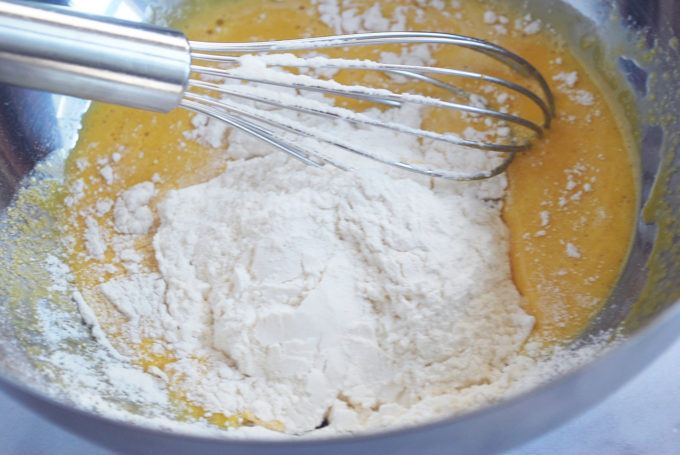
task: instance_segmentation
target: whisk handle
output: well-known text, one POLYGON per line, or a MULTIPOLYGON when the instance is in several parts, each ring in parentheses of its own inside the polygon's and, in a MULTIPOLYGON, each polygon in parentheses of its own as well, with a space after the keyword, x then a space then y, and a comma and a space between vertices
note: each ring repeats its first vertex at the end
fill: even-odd
POLYGON ((188 41, 181 32, 151 25, 77 13, 65 8, 39 6, 26 2, 10 2, 0 0, 0 83, 14 85, 149 110, 167 112, 179 105, 189 77, 191 60, 188 41))

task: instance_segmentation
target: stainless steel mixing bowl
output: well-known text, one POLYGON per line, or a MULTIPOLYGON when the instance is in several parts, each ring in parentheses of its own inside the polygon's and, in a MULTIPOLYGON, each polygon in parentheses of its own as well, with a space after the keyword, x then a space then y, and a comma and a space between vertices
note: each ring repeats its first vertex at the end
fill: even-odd
MULTIPOLYGON (((49 328, 40 329, 24 323, 31 315, 9 287, 36 285, 6 272, 0 280, 0 386, 22 402, 61 425, 89 439, 129 454, 243 453, 314 454, 373 453, 408 454, 454 454, 493 453, 533 438, 599 401, 647 365, 670 344, 680 330, 680 183, 680 174, 673 172, 680 160, 680 0, 572 0, 567 2, 540 0, 516 0, 517 7, 526 7, 533 15, 551 22, 595 72, 613 98, 627 113, 627 123, 638 146, 640 204, 635 237, 626 266, 610 300, 576 344, 585 343, 607 330, 616 329, 623 342, 590 364, 563 375, 541 387, 497 405, 425 425, 362 436, 317 440, 290 440, 282 442, 218 440, 142 428, 76 409, 51 388, 49 379, 36 372, 35 351, 50 347, 49 328)), ((0 201, 5 208, 24 179, 58 173, 58 164, 73 146, 86 102, 0 85, 0 201), (48 159, 52 165, 33 172, 36 164, 48 159)), ((147 4, 142 0, 73 1, 74 7, 107 14, 124 11, 128 15, 143 17, 147 4)), ((13 259, 8 248, 2 250, 6 269, 13 259)))

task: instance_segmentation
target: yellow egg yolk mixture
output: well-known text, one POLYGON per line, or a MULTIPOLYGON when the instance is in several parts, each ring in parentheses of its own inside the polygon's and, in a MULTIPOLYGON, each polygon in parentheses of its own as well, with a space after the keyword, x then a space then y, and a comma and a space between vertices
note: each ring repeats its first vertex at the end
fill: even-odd
MULTIPOLYGON (((579 334, 607 300, 626 258, 633 231, 637 198, 630 145, 602 91, 588 75, 588 71, 546 27, 534 34, 513 27, 522 16, 507 10, 508 24, 497 23, 486 16, 487 2, 461 2, 453 12, 463 19, 455 20, 434 8, 424 8, 422 16, 407 15, 407 29, 429 30, 473 36, 498 43, 529 60, 544 76, 555 94, 556 116, 544 138, 535 142, 530 150, 519 155, 507 171, 508 187, 502 215, 510 230, 512 278, 524 299, 526 311, 537 319, 530 339, 549 344, 572 339, 579 334), (568 77, 576 71, 578 81, 568 77)), ((86 230, 86 220, 77 213, 103 199, 116 200, 121 191, 141 182, 155 180, 159 201, 164 193, 211 179, 224 171, 229 164, 223 158, 223 151, 186 139, 184 132, 191 128, 192 114, 179 109, 164 115, 105 105, 94 105, 86 116, 78 145, 66 162, 67 182, 83 181, 96 183, 70 208, 69 223, 77 233, 86 230), (116 178, 107 184, 98 166, 81 166, 83 159, 92 164, 116 151, 117 159, 107 163, 116 178)), ((256 1, 237 0, 228 2, 209 2, 172 26, 179 28, 192 40, 239 42, 331 35, 335 32, 319 19, 308 0, 256 1)), ((114 252, 108 250, 102 261, 88 257, 82 234, 75 239, 70 265, 82 294, 95 312, 113 343, 127 343, 120 334, 121 315, 97 292, 97 285, 126 271, 120 264, 112 263, 114 252)), ((186 402, 183 409, 193 417, 205 416, 213 423, 226 426, 247 422, 278 428, 277 422, 260 422, 255 415, 226 416, 216 413, 207 415, 203 409, 186 402)), ((137 362, 145 368, 160 368, 174 361, 172 353, 152 350, 150 338, 139 345, 137 362)), ((135 247, 147 270, 157 269, 151 244, 154 230, 138 238, 135 247)), ((439 65, 465 69, 474 62, 459 61, 456 52, 444 48, 433 53, 439 65)), ((385 13, 410 4, 405 0, 379 2, 385 13)), ((498 73, 498 67, 491 61, 475 66, 475 72, 498 73)), ((348 58, 363 57, 360 50, 350 49, 338 54, 348 58)), ((112 233, 113 226, 101 223, 101 231, 112 233)), ((174 390, 175 399, 183 401, 182 390, 174 390)), ((525 107, 519 99, 513 107, 521 111, 525 107)), ((364 1, 359 8, 369 8, 374 2, 364 1)))

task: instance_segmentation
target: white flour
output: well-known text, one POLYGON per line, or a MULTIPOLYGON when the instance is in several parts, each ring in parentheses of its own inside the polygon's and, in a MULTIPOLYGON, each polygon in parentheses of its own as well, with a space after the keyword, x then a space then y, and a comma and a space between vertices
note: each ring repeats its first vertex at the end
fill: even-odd
MULTIPOLYGON (((160 273, 135 273, 101 284, 100 291, 127 320, 122 330, 133 342, 147 336, 158 340, 157 349, 169 350, 178 361, 167 365, 164 374, 175 379, 190 401, 210 411, 231 415, 249 413, 266 422, 280 422, 288 433, 306 433, 326 423, 325 432, 342 432, 419 422, 500 398, 515 383, 500 373, 515 360, 534 323, 524 311, 510 275, 507 229, 501 220, 499 199, 505 191, 505 177, 471 183, 453 183, 387 174, 368 168, 354 172, 307 167, 280 153, 268 153, 260 142, 232 132, 226 142, 218 137, 224 126, 200 118, 186 137, 210 143, 228 142, 227 156, 234 158, 223 175, 203 184, 168 193, 158 206, 159 226, 152 243, 160 273)), ((340 137, 352 138, 370 150, 384 148, 405 159, 428 159, 459 168, 472 168, 496 161, 489 155, 388 133, 379 135, 338 120, 331 130, 340 137)), ((138 184, 121 194, 113 209, 115 231, 133 236, 147 233, 154 220, 149 204, 154 196, 153 183, 138 184)), ((381 114, 383 119, 417 127, 421 120, 418 107, 407 105, 381 114)), ((287 111, 279 113, 299 122, 301 114, 287 111)))
MULTIPOLYGON (((498 400, 542 381, 556 366, 544 367, 520 351, 533 327, 533 318, 524 311, 510 274, 507 227, 501 221, 500 203, 506 183, 504 175, 481 182, 455 183, 391 174, 367 168, 352 172, 307 167, 241 134, 227 131, 222 123, 196 115, 185 138, 217 147, 228 143, 227 156, 232 159, 225 174, 205 183, 171 192, 158 202, 158 214, 149 205, 157 195, 154 184, 147 181, 122 192, 115 203, 109 199, 97 202, 96 214, 112 216, 115 239, 104 239, 95 221, 87 222, 86 239, 88 254, 102 259, 109 243, 128 272, 97 287, 123 318, 122 334, 134 344, 148 337, 157 341, 150 349, 159 355, 169 351, 177 361, 151 371, 160 380, 176 383, 190 401, 212 413, 231 415, 250 413, 265 422, 280 422, 287 433, 336 433, 409 424, 455 413, 498 400), (160 273, 141 270, 134 249, 135 237, 155 231, 153 248, 160 273)), ((387 133, 379 137, 338 120, 329 130, 339 137, 354 139, 366 148, 384 148, 405 159, 422 160, 463 170, 494 166, 499 157, 387 133)), ((405 12, 398 7, 392 18, 385 18, 377 5, 361 15, 351 8, 341 13, 337 1, 316 2, 323 19, 339 32, 356 32, 376 28, 402 28, 405 12)), ((421 120, 419 109, 409 105, 382 113, 383 119, 418 127, 421 120)), ((390 53, 393 62, 426 62, 431 58, 428 46, 419 46, 412 52, 390 53)), ((98 337, 105 337, 89 307, 79 301, 98 337)), ((542 24, 527 17, 524 33, 536 33, 542 24)), ((502 25, 508 20, 488 11, 485 22, 502 25)), ((74 186, 69 205, 82 198, 82 188, 74 186)), ((301 120, 300 113, 288 112, 290 119, 301 120)), ((114 181, 109 167, 103 178, 114 181)), ((567 255, 579 254, 567 246, 567 255)))
POLYGON ((344 413, 340 421, 330 418, 330 426, 356 430, 373 421, 382 425, 405 414, 424 398, 446 394, 486 380, 516 352, 530 331, 534 320, 522 311, 509 273, 506 230, 499 218, 498 209, 475 198, 454 194, 438 194, 410 180, 398 180, 372 172, 354 174, 306 169, 278 154, 234 163, 224 175, 208 183, 171 193, 160 205, 161 226, 154 240, 157 262, 168 287, 165 298, 170 320, 176 321, 177 330, 162 332, 185 359, 178 369, 186 378, 190 398, 212 409, 230 414, 248 410, 264 420, 280 420, 291 433, 312 430, 340 407, 344 413), (212 367, 205 372, 189 357, 207 356, 212 367))
POLYGON ((117 200, 113 209, 114 225, 118 232, 126 234, 146 234, 151 227, 154 217, 152 212, 148 205, 155 193, 154 183, 150 182, 143 182, 132 187, 122 193, 117 200))
POLYGON ((280 420, 289 432, 306 432, 320 425, 326 417, 330 427, 340 431, 383 425, 457 410, 455 395, 469 395, 469 387, 490 381, 516 354, 532 328, 533 319, 521 309, 520 298, 509 276, 507 230, 500 219, 499 208, 463 191, 435 191, 411 180, 394 178, 371 170, 353 173, 308 168, 278 153, 264 157, 235 161, 222 176, 204 184, 172 192, 159 204, 160 227, 153 241, 161 274, 136 275, 102 284, 102 293, 128 318, 128 332, 163 338, 181 360, 169 367, 169 374, 183 376, 182 385, 192 401, 227 415, 250 411, 263 420, 280 420), (421 410, 422 402, 436 398, 452 402, 444 409, 421 410))

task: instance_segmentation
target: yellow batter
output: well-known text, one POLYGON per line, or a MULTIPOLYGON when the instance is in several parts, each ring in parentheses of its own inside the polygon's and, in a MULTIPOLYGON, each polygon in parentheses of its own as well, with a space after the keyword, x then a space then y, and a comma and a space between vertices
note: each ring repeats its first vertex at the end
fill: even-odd
MULTIPOLYGON (((526 300, 526 310, 537 318, 533 338, 545 342, 567 340, 581 332, 609 295, 629 249, 637 198, 629 147, 605 98, 580 64, 548 32, 526 35, 512 28, 516 14, 504 12, 510 19, 506 36, 483 22, 485 5, 474 2, 464 2, 458 11, 464 20, 450 20, 434 8, 426 8, 422 19, 410 18, 406 27, 471 35, 496 42, 525 57, 537 67, 553 87, 558 115, 545 139, 536 143, 531 151, 519 157, 508 170, 509 190, 503 215, 511 231, 511 258, 514 281, 526 300), (577 70, 579 78, 575 86, 557 89, 561 82, 552 79, 577 70), (578 101, 573 90, 585 90, 593 95, 587 106, 578 101)), ((76 232, 85 232, 84 212, 103 198, 115 200, 118 194, 132 185, 154 179, 161 199, 166 191, 201 182, 220 174, 227 166, 221 151, 204 147, 183 135, 191 126, 191 114, 180 110, 164 115, 96 104, 87 116, 78 146, 68 159, 66 170, 69 183, 82 179, 90 188, 70 210, 69 222, 76 232), (108 184, 97 163, 103 158, 116 177, 108 184), (118 160, 109 159, 116 151, 118 160)), ((191 18, 173 25, 184 30, 190 39, 213 41, 254 41, 334 34, 311 12, 308 0, 258 1, 237 0, 229 2, 209 2, 191 18)), ((125 271, 120 264, 105 272, 101 266, 114 260, 111 248, 102 262, 87 257, 83 236, 77 234, 70 264, 80 289, 97 314, 104 329, 124 352, 137 352, 141 366, 162 368, 174 359, 168 354, 151 349, 154 340, 147 340, 140 346, 129 346, 119 336, 120 316, 96 291, 96 286, 125 271)), ((150 247, 153 230, 135 246, 145 258, 143 264, 148 271, 157 269, 150 247)), ((435 55, 441 64, 466 69, 467 64, 450 51, 442 51, 435 55)), ((220 425, 258 421, 254 416, 227 417, 213 414, 209 420, 220 425)), ((405 0, 380 2, 386 15, 394 8, 410 4, 405 0)), ((498 74, 498 65, 486 67, 475 66, 476 71, 498 74)), ((100 224, 105 237, 114 234, 111 223, 100 224)), ((201 409, 182 403, 193 416, 204 415, 201 409)), ((518 100, 513 108, 526 109, 518 100)), ((175 391, 175 398, 182 398, 182 391, 175 391)), ((354 51, 342 56, 355 57, 354 51)))

